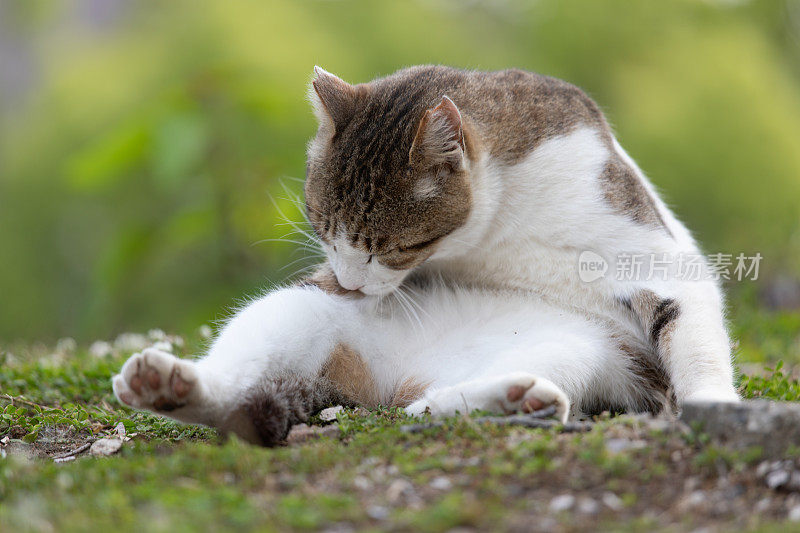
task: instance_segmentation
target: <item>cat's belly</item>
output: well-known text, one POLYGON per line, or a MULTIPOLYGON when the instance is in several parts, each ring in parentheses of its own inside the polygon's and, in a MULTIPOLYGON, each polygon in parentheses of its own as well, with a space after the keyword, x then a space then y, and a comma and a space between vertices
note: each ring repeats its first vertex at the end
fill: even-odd
POLYGON ((623 390, 630 379, 629 361, 620 355, 618 331, 609 322, 562 306, 547 303, 534 294, 519 290, 456 288, 449 284, 432 283, 414 299, 414 313, 403 311, 403 304, 393 299, 384 301, 380 312, 376 314, 374 308, 364 307, 358 329, 365 334, 344 340, 363 355, 384 397, 391 398, 399 382, 407 381, 437 389, 480 378, 496 377, 515 372, 530 373, 551 380, 574 398, 582 398, 593 376, 603 376, 594 393, 611 397, 613 389, 623 390))

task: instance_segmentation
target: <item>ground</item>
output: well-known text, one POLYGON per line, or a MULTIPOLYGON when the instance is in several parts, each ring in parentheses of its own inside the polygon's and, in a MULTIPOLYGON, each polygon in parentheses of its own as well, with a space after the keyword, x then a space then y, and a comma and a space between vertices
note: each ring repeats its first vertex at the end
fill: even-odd
MULTIPOLYGON (((738 450, 716 442, 699 427, 640 416, 602 416, 586 431, 565 432, 562 427, 532 429, 479 422, 473 415, 450 418, 442 426, 419 430, 422 420, 409 418, 395 410, 345 410, 321 429, 296 433, 289 445, 268 449, 252 447, 233 438, 225 440, 209 429, 181 425, 122 407, 112 395, 109 378, 132 351, 149 342, 169 343, 177 354, 197 353, 203 340, 183 342, 154 330, 149 337, 132 335, 82 348, 65 339, 56 345, 0 346, 0 531, 122 530, 273 530, 304 529, 338 531, 370 529, 445 531, 457 528, 483 530, 696 530, 800 530, 800 472, 794 485, 800 448, 789 448, 781 457, 768 457, 758 445, 738 450), (118 452, 105 456, 84 446, 106 436, 123 445, 118 452)), ((739 344, 740 389, 745 396, 800 402, 800 386, 792 370, 800 360, 800 313, 758 311, 745 306, 731 318, 739 344)))

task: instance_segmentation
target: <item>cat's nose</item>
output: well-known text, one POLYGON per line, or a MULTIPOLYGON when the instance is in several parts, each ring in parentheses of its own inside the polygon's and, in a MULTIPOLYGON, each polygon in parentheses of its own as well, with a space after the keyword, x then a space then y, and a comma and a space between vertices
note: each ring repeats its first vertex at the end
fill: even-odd
POLYGON ((364 287, 363 283, 360 284, 356 282, 351 282, 347 280, 338 279, 340 286, 345 289, 351 291, 355 291, 359 290, 364 287))

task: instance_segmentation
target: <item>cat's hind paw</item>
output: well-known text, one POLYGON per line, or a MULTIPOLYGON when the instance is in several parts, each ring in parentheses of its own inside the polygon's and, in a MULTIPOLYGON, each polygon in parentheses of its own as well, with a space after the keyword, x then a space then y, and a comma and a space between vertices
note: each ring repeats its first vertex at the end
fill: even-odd
POLYGON ((116 396, 121 402, 134 408, 151 410, 157 412, 166 413, 187 405, 197 387, 197 375, 192 362, 179 359, 173 355, 153 348, 149 348, 130 357, 123 366, 119 374, 112 378, 113 389, 116 396))
POLYGON ((544 378, 527 375, 509 377, 505 387, 505 400, 502 407, 508 412, 517 412, 530 413, 544 409, 550 406, 555 407, 555 415, 562 423, 566 423, 569 413, 570 403, 565 393, 552 382, 544 378))

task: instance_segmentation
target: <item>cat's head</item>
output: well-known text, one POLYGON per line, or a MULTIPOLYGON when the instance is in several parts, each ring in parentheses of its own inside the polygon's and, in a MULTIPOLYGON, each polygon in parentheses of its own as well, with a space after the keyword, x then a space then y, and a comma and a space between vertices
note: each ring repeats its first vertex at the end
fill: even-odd
POLYGON ((409 272, 441 249, 446 238, 466 222, 472 204, 468 175, 469 161, 465 154, 470 146, 460 112, 452 100, 442 93, 432 97, 422 80, 386 78, 369 84, 351 85, 321 69, 315 68, 316 75, 309 92, 319 124, 318 134, 309 144, 305 194, 308 219, 320 239, 340 286, 372 295, 388 294, 398 287, 409 272))

